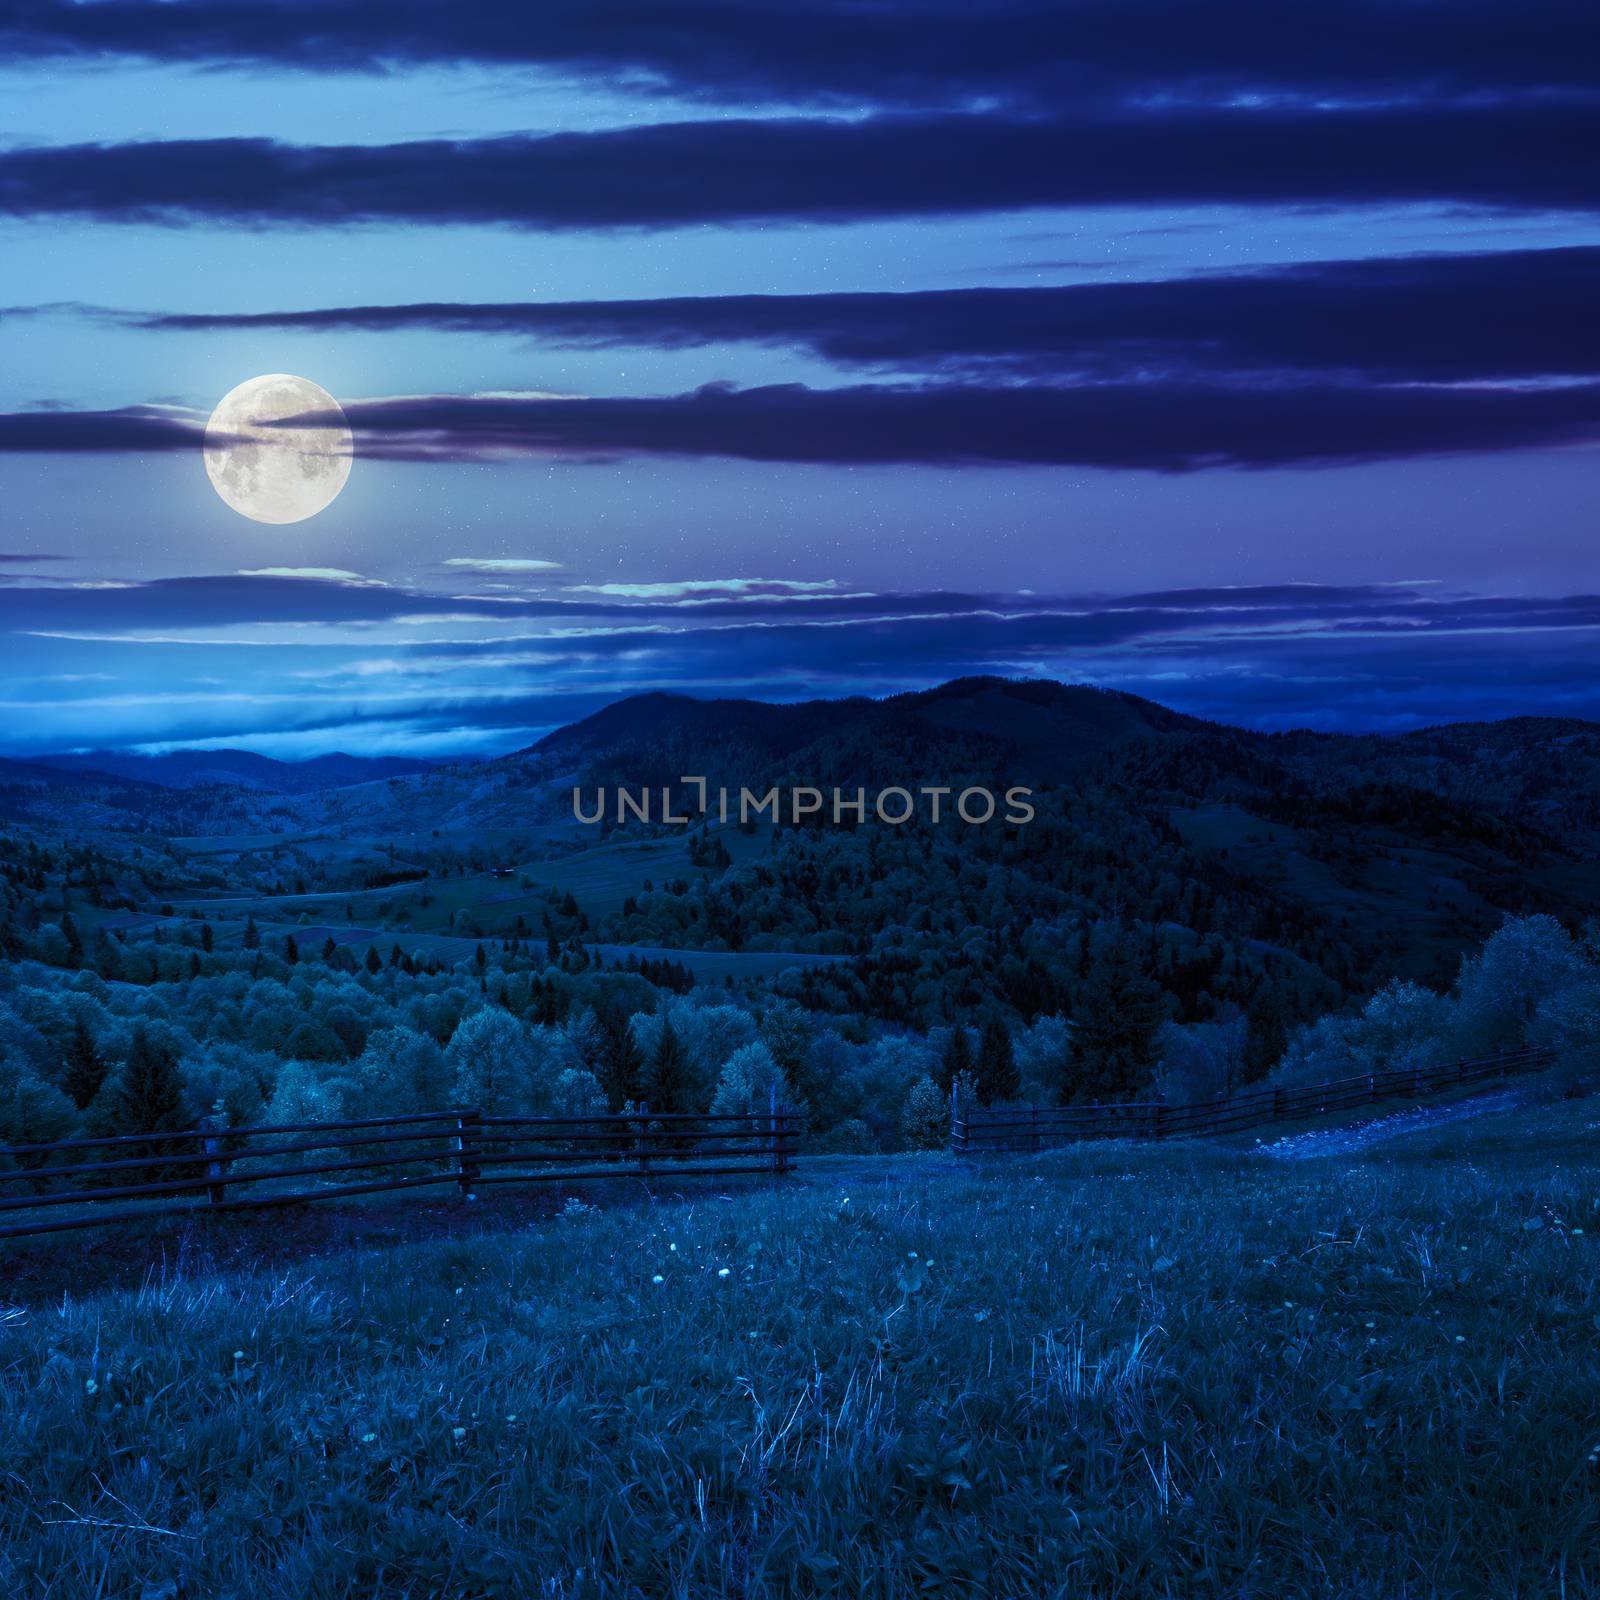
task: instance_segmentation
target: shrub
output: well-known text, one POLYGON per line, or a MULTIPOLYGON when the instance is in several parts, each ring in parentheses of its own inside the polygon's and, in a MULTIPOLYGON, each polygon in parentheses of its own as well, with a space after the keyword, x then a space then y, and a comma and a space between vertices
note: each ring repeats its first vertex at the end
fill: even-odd
POLYGON ((948 1099, 929 1076, 916 1080, 908 1092, 900 1114, 899 1124, 901 1136, 907 1146, 913 1149, 941 1149, 948 1141, 950 1130, 950 1109, 948 1099))

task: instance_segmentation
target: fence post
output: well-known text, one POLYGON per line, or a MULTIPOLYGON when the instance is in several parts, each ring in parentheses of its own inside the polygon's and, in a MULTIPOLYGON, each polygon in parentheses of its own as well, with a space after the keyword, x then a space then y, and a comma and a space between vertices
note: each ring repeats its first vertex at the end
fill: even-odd
POLYGON ((207 1116, 200 1119, 199 1130, 201 1152, 206 1159, 206 1174, 208 1182, 208 1204, 212 1206, 221 1205, 225 1199, 225 1179, 221 1140, 218 1136, 218 1124, 215 1118, 207 1116))
POLYGON ((774 1173, 781 1174, 783 1170, 782 1144, 779 1129, 777 1096, 775 1081, 769 1084, 769 1103, 768 1126, 772 1143, 772 1162, 774 1173))
POLYGON ((950 1136, 952 1153, 962 1153, 965 1149, 965 1130, 960 1118, 959 1094, 958 1085, 952 1080, 950 1095, 950 1136))
POLYGON ((458 1186, 463 1197, 468 1196, 478 1175, 477 1161, 477 1142, 481 1113, 475 1109, 458 1113, 456 1121, 455 1150, 457 1160, 458 1186))
POLYGON ((640 1123, 637 1150, 639 1175, 647 1176, 649 1172, 648 1143, 649 1132, 648 1121, 650 1108, 648 1102, 640 1102, 639 1107, 640 1123))
POLYGON ((1038 1109, 1034 1103, 1029 1102, 1030 1116, 1030 1129, 1032 1137, 1032 1149, 1034 1153, 1038 1153, 1042 1150, 1041 1131, 1038 1109))
POLYGON ((1166 1106, 1164 1096, 1158 1096, 1154 1106, 1152 1134, 1157 1141, 1164 1137, 1166 1106))

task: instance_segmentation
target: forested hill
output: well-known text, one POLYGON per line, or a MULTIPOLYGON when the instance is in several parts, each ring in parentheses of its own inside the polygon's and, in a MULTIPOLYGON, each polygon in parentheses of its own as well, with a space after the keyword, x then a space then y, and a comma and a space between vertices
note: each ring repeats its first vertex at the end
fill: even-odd
POLYGON ((1080 1014, 1086 989, 1154 985, 1169 1016, 1188 1025, 1247 1015, 1256 1067, 1276 1059, 1290 1028, 1402 977, 1442 986, 1507 913, 1550 912, 1573 930, 1600 908, 1600 725, 1540 718, 1385 737, 1254 733, 1181 715, 1131 695, 1057 683, 966 679, 918 694, 790 705, 650 695, 625 700, 514 755, 295 796, 212 783, 172 789, 99 772, 0 762, 13 948, 70 949, 55 922, 72 902, 81 943, 127 935, 130 922, 212 914, 219 941, 238 941, 252 917, 276 937, 310 926, 323 947, 345 940, 430 961, 458 961, 489 940, 525 960, 530 937, 578 970, 592 948, 735 958, 811 1009, 913 1030, 995 1013, 1020 1021, 1080 1014), (679 814, 693 801, 683 775, 737 788, 968 785, 1033 788, 1037 817, 1026 825, 909 822, 660 825, 574 823, 572 786, 674 787, 679 814), (1107 948, 1125 967, 1097 979, 1107 948))
POLYGON ((1006 771, 1020 783, 1040 785, 1071 779, 1112 748, 1207 730, 1212 726, 1128 694, 1054 682, 966 678, 926 691, 875 700, 860 697, 779 705, 749 700, 700 700, 678 695, 654 694, 630 698, 550 735, 521 755, 547 761, 601 763, 625 782, 629 763, 650 769, 632 781, 653 781, 678 757, 700 761, 681 772, 711 773, 737 783, 770 775, 812 773, 814 781, 933 781, 930 771, 891 767, 895 760, 930 761, 946 771, 954 764, 998 778, 1006 771))

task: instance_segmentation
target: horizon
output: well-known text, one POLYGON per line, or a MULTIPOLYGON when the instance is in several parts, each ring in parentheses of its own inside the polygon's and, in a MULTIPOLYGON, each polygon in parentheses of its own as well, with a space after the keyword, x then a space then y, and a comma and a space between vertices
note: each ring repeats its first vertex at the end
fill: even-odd
MULTIPOLYGON (((280 757, 244 744, 216 743, 113 747, 91 746, 42 750, 32 755, 14 756, 0 751, 0 759, 45 764, 61 759, 84 760, 96 756, 157 761, 169 757, 196 754, 238 754, 293 767, 340 759, 360 762, 413 761, 433 769, 495 760, 531 753, 541 742, 616 707, 639 701, 657 699, 767 706, 799 706, 867 700, 875 704, 909 696, 938 693, 963 684, 1011 686, 1053 685, 1062 688, 1132 694, 1112 686, 1072 680, 971 675, 913 690, 898 690, 882 694, 769 700, 750 695, 700 694, 678 690, 646 690, 612 699, 569 721, 536 731, 530 741, 496 749, 408 757, 395 751, 368 755, 340 748, 308 755, 280 757)), ((1363 737, 1398 738, 1452 728, 1526 721, 1600 721, 1594 718, 1553 716, 1542 712, 1511 712, 1502 716, 1458 718, 1400 729, 1343 728, 1329 731, 1287 721, 1280 726, 1251 726, 1216 716, 1195 719, 1243 733, 1302 733, 1328 737, 1363 737)), ((1150 695, 1132 695, 1137 700, 1171 712, 1179 709, 1150 695)))

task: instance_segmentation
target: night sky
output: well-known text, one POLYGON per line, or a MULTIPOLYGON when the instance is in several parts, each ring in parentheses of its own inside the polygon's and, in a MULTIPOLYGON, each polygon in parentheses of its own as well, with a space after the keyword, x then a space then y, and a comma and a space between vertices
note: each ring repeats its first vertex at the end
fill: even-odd
POLYGON ((1247 726, 1390 730, 1515 713, 1599 716, 1600 6, 1433 0, 1301 7, 1274 0, 1101 0, 1052 4, 799 0, 506 4, 0 1, 0 751, 233 744, 291 758, 329 751, 494 754, 639 689, 784 699, 915 688, 976 671, 1094 681, 1247 726), (226 390, 266 372, 301 373, 338 397, 357 436, 350 484, 325 513, 288 527, 249 522, 211 491, 198 448, 204 421, 226 390))

